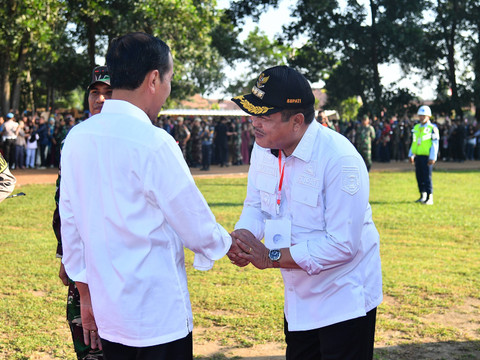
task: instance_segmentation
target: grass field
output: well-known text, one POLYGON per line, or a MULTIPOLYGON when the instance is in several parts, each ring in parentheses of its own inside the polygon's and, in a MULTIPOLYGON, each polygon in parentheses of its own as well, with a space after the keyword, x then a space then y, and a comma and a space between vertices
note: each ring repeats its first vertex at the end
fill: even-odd
MULTIPOLYGON (((480 359, 480 201, 480 172, 434 172, 435 206, 423 206, 413 202, 418 196, 413 172, 399 173, 371 172, 371 201, 374 219, 381 236, 381 250, 385 300, 379 308, 377 323, 376 359, 480 359)), ((59 262, 55 257, 56 242, 51 227, 51 216, 54 206, 54 185, 29 185, 17 190, 25 192, 27 196, 5 200, 0 206, 0 359, 75 359, 65 318, 66 289, 57 278, 59 262)), ((216 341, 220 345, 255 348, 260 343, 283 342, 283 287, 280 272, 276 270, 259 271, 250 266, 242 269, 232 266, 226 258, 216 263, 214 269, 208 272, 195 271, 192 267, 193 255, 187 250, 187 269, 195 322, 194 340, 197 345, 216 341)), ((246 178, 218 178, 214 179, 198 179, 197 183, 220 223, 231 231, 240 213, 246 190, 246 178)), ((211 359, 228 359, 220 354, 211 359)))

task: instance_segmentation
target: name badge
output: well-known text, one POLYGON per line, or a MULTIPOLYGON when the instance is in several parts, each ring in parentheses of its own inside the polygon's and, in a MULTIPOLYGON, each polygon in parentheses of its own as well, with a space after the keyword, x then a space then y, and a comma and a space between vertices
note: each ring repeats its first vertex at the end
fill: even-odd
POLYGON ((282 219, 266 220, 265 231, 265 236, 264 238, 265 242, 265 246, 269 249, 274 249, 289 248, 291 245, 291 221, 287 219, 283 218, 282 219))

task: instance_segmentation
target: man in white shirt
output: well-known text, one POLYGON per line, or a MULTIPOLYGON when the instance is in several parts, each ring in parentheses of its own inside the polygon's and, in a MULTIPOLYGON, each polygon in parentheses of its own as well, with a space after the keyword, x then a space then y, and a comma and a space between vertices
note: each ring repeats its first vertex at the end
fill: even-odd
POLYGON ((87 344, 102 348, 106 359, 192 359, 192 336, 193 320, 187 285, 184 257, 184 246, 196 253, 194 265, 207 270, 231 248, 231 237, 216 221, 205 200, 196 186, 178 146, 170 135, 152 124, 170 93, 173 74, 173 62, 169 47, 161 40, 145 33, 132 33, 113 40, 106 58, 113 91, 111 100, 105 100, 101 113, 74 127, 67 136, 61 158, 62 173, 60 202, 61 232, 63 244, 63 262, 68 276, 75 282, 80 293, 82 322, 87 344))
POLYGON ((335 359, 369 360, 373 358, 373 352, 376 310, 382 299, 382 283, 379 250, 379 235, 372 220, 372 212, 369 203, 369 176, 362 157, 345 137, 314 121, 314 98, 310 85, 303 75, 288 66, 278 66, 266 70, 260 75, 250 94, 231 99, 243 110, 252 115, 256 143, 253 150, 244 209, 231 237, 244 252, 236 254, 229 252, 230 260, 241 267, 251 263, 259 269, 281 268, 285 288, 285 333, 287 345, 286 360, 335 359))
POLYGON ((9 112, 6 116, 7 120, 4 124, 3 136, 3 143, 4 157, 9 165, 10 169, 14 169, 16 164, 15 163, 15 141, 17 137, 16 132, 19 124, 15 121, 15 117, 13 113, 9 112))

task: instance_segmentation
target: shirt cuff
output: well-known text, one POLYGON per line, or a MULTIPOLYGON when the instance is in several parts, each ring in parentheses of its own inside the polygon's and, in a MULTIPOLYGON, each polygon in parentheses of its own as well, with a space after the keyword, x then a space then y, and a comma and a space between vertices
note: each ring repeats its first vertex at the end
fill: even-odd
POLYGON ((240 219, 236 224, 234 228, 235 230, 240 229, 245 229, 249 231, 253 234, 256 239, 261 240, 263 239, 264 235, 264 222, 252 221, 247 221, 240 219))
POLYGON ((308 275, 313 275, 318 274, 322 271, 324 267, 314 261, 309 253, 308 248, 308 241, 291 246, 290 249, 290 253, 293 259, 297 265, 301 267, 305 271, 306 271, 308 275))
MULTIPOLYGON (((77 282, 81 282, 87 284, 88 284, 87 277, 86 269, 84 269, 79 272, 75 274, 68 269, 66 265, 65 267, 65 270, 67 274, 67 275, 72 281, 77 282)), ((65 264, 62 257, 62 262, 65 266, 65 264)))
POLYGON ((205 256, 201 254, 195 254, 194 259, 193 265, 195 269, 202 271, 206 271, 211 270, 214 264, 214 261, 209 259, 205 256))

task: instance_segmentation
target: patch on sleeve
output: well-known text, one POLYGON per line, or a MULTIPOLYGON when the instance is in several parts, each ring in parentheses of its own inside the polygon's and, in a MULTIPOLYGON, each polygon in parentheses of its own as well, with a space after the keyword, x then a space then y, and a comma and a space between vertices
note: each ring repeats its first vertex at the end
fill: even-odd
POLYGON ((360 188, 360 179, 359 168, 352 166, 353 167, 343 166, 342 169, 342 190, 351 195, 357 193, 360 188))

